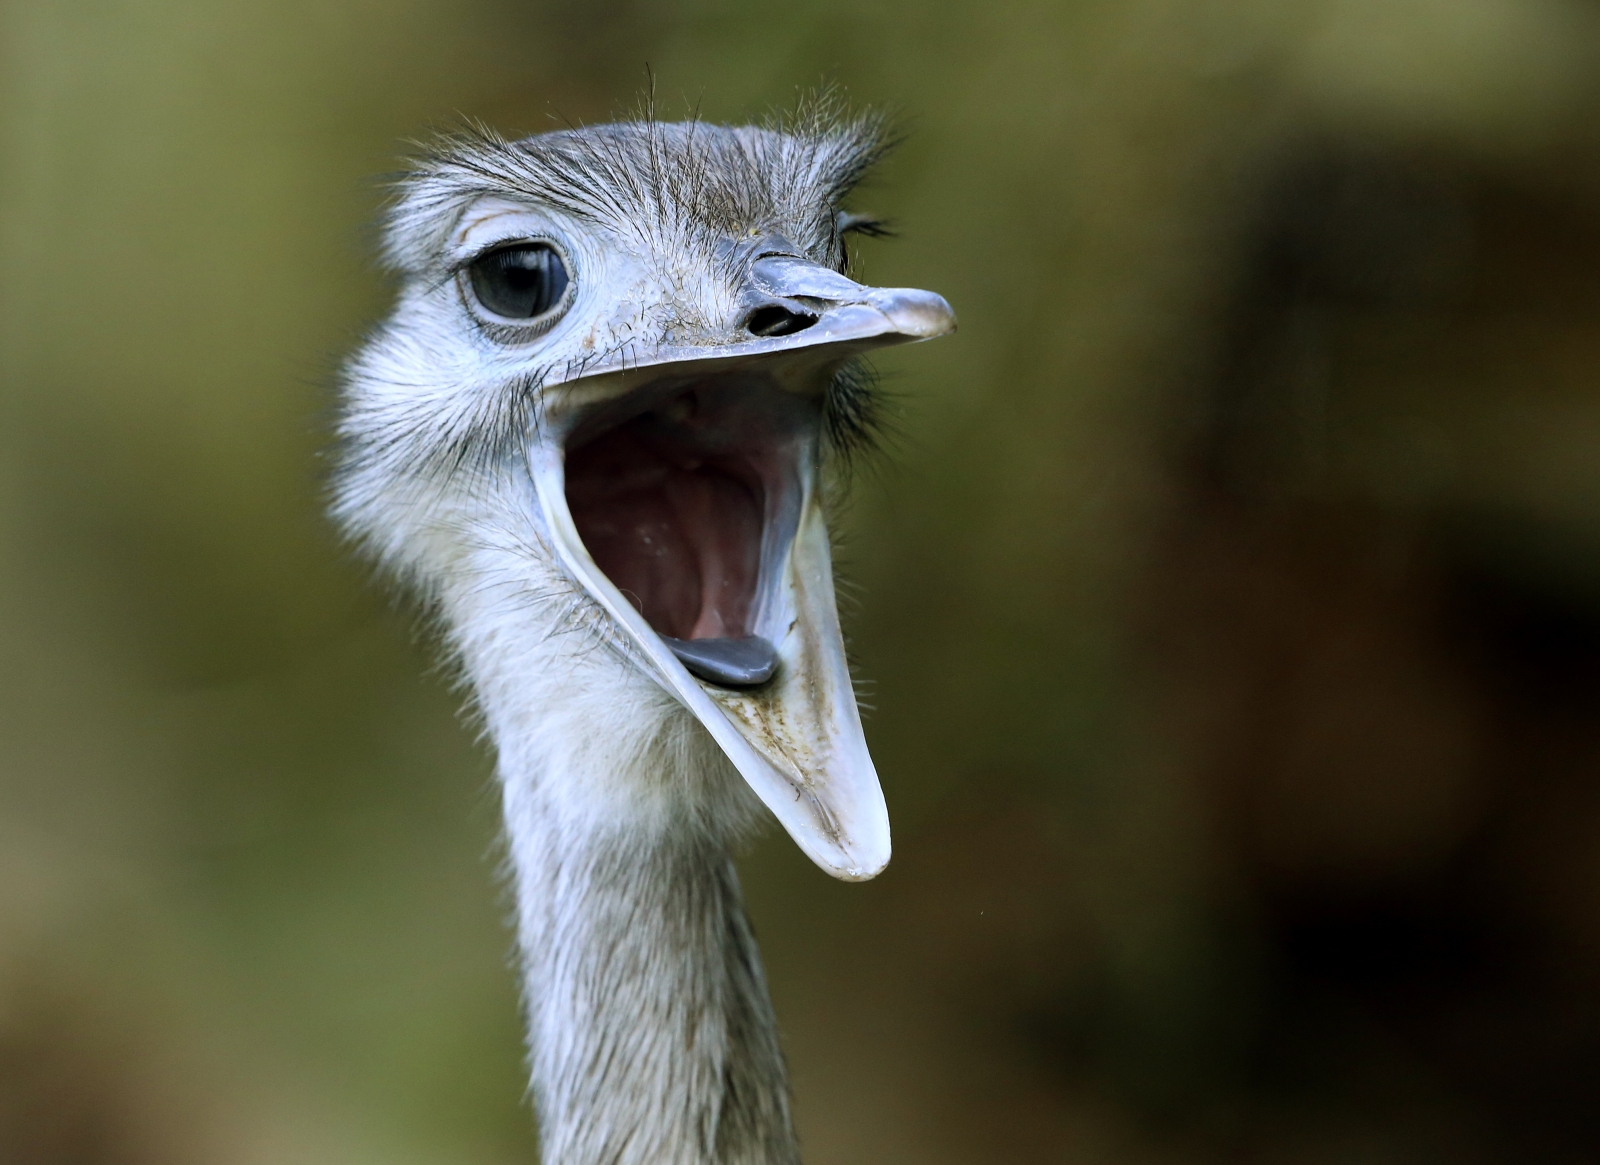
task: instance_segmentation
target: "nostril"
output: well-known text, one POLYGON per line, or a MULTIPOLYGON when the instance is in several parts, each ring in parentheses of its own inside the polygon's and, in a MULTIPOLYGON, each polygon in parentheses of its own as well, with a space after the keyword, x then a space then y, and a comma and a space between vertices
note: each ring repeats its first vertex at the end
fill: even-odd
POLYGON ((747 332, 760 337, 776 337, 790 335, 807 329, 817 323, 817 316, 805 312, 793 310, 781 305, 771 304, 759 308, 752 312, 745 322, 747 332))

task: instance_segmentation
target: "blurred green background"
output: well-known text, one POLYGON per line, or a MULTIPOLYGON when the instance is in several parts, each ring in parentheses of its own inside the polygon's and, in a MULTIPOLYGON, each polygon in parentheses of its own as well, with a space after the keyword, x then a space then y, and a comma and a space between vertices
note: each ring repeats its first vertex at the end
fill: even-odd
POLYGON ((876 689, 868 729, 896 824, 896 864, 869 886, 833 884, 775 833, 742 863, 792 1065, 808 1162, 1570 1163, 1600 1159, 1600 10, 1589 0, 1131 0, 717 3, 298 0, 0 0, 0 1159, 12 1165, 532 1163, 489 763, 409 618, 333 538, 319 510, 332 374, 389 294, 372 262, 374 217, 405 140, 469 114, 513 135, 627 113, 653 70, 661 114, 750 120, 824 80, 900 114, 911 138, 859 200, 903 232, 860 248, 868 282, 938 289, 961 315, 957 337, 881 357, 898 436, 861 478, 842 538, 855 655, 876 689))

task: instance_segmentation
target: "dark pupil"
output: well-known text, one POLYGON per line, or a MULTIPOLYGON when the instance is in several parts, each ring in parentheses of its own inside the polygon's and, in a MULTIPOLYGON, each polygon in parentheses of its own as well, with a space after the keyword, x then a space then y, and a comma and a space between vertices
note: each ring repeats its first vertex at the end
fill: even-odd
POLYGON ((469 268, 474 292, 481 304, 491 312, 506 318, 527 319, 544 314, 561 300, 569 278, 560 257, 548 246, 530 245, 505 248, 479 258, 469 268))

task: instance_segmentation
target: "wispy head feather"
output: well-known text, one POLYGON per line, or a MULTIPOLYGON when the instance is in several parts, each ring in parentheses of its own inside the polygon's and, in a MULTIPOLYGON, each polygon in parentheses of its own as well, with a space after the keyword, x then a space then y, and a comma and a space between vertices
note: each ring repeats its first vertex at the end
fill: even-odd
POLYGON ((440 244, 462 208, 483 195, 519 197, 606 225, 620 233, 681 242, 782 233, 814 260, 839 269, 845 260, 839 214, 843 199, 897 143, 884 115, 849 112, 832 92, 824 91, 758 126, 724 127, 697 121, 658 122, 648 104, 636 120, 556 131, 511 142, 481 124, 470 123, 429 143, 398 182, 398 196, 388 216, 384 247, 389 264, 408 274, 424 274, 440 253, 440 244))

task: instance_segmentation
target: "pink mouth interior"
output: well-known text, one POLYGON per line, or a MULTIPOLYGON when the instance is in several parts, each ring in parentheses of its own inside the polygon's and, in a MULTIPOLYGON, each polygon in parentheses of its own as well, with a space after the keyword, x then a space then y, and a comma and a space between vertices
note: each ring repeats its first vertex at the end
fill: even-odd
POLYGON ((660 400, 655 407, 570 447, 566 457, 566 491, 569 510, 586 549, 602 571, 659 634, 685 640, 748 637, 760 575, 768 480, 773 475, 775 449, 750 401, 737 394, 689 388, 660 400))

